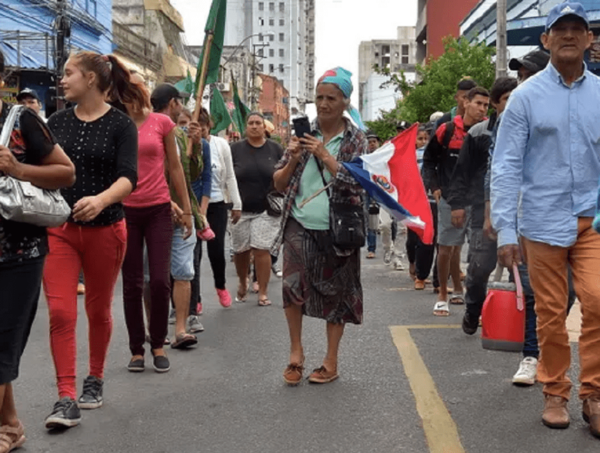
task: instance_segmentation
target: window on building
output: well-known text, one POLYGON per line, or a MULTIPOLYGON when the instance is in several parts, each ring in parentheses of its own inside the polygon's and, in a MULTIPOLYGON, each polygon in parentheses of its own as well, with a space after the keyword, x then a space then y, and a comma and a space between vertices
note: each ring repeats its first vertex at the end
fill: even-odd
POLYGON ((284 2, 280 2, 279 5, 279 11, 281 12, 285 12, 285 4, 284 2))
POLYGON ((386 56, 390 54, 390 46, 388 45, 383 45, 382 48, 381 53, 386 56))
POLYGON ((259 2, 259 3, 258 7, 259 11, 264 11, 264 2, 259 2))
POLYGON ((258 56, 260 57, 264 57, 264 50, 265 49, 261 48, 259 49, 258 50, 258 56))
POLYGON ((274 57, 274 49, 269 49, 269 57, 274 57))
POLYGON ((269 74, 274 72, 274 64, 269 64, 269 74))
POLYGON ((274 42, 274 38, 275 38, 274 34, 271 34, 269 38, 270 38, 270 42, 274 42))
POLYGON ((284 66, 283 64, 279 64, 279 71, 280 73, 284 73, 284 66))
POLYGON ((273 20, 275 19, 271 18, 269 20, 269 26, 274 26, 275 21, 273 20))
POLYGON ((275 4, 274 2, 270 2, 269 5, 269 11, 274 12, 275 10, 275 4))
POLYGON ((258 67, 259 72, 262 72, 260 73, 264 72, 264 66, 263 64, 259 64, 258 67))
POLYGON ((402 64, 409 64, 409 45, 402 45, 401 49, 402 53, 402 64))
POLYGON ((381 66, 386 69, 389 69, 390 67, 390 57, 388 56, 386 57, 382 57, 381 62, 381 66))
POLYGON ((259 27, 260 26, 264 26, 264 19, 262 18, 258 18, 259 27))
POLYGON ((261 32, 258 37, 258 40, 261 42, 265 41, 264 40, 264 36, 261 32))
POLYGON ((97 9, 97 0, 85 0, 85 6, 86 10, 91 16, 96 17, 97 9))
POLYGON ((279 41, 282 42, 285 40, 285 36, 284 33, 279 33, 279 41))
POLYGON ((282 57, 282 59, 285 55, 285 53, 284 49, 279 49, 279 57, 282 57))
POLYGON ((280 19, 279 21, 279 25, 282 26, 286 25, 285 24, 285 20, 284 19, 280 19))

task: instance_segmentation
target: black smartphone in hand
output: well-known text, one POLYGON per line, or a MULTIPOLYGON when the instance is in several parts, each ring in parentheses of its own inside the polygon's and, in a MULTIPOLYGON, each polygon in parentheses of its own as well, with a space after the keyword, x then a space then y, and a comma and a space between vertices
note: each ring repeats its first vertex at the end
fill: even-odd
POLYGON ((311 127, 309 119, 306 117, 301 117, 293 119, 293 126, 296 138, 304 138, 305 134, 311 135, 311 127))

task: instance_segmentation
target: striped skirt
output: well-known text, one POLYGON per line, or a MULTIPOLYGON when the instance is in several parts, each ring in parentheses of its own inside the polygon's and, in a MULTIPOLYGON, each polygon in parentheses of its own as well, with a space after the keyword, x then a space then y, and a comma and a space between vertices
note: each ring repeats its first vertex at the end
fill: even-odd
POLYGON ((282 284, 284 308, 293 304, 302 306, 304 315, 323 319, 330 323, 341 324, 348 323, 361 324, 363 316, 363 293, 360 277, 360 250, 358 249, 348 257, 341 257, 336 254, 329 238, 329 231, 307 230, 298 222, 290 216, 285 229, 283 245, 283 279, 282 284))

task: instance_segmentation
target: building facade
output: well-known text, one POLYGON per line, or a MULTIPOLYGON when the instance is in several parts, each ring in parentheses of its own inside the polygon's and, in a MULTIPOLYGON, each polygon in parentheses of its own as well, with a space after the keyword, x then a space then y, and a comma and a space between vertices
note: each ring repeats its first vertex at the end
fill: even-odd
POLYGON ((366 121, 372 121, 379 117, 381 110, 389 110, 394 108, 402 93, 395 92, 394 86, 385 86, 390 77, 377 73, 377 69, 387 69, 396 74, 403 72, 408 81, 415 81, 416 52, 417 48, 415 27, 397 27, 397 40, 377 40, 361 42, 359 49, 359 104, 362 117, 366 121))
MULTIPOLYGON (((478 2, 478 0, 418 0, 418 8, 417 25, 416 29, 418 46, 417 51, 417 62, 423 62, 429 58, 436 58, 442 55, 444 51, 443 38, 450 35, 456 37, 460 36, 460 29, 459 25, 466 15, 478 2)), ((483 0, 478 3, 496 3, 492 1, 483 0)))
MULTIPOLYGON (((51 114, 56 108, 56 19, 61 10, 58 2, 49 0, 1 0, 0 5, 0 48, 4 54, 9 74, 6 81, 6 86, 0 90, 3 100, 15 103, 15 96, 21 89, 28 88, 35 90, 42 101, 46 115, 51 114)), ((70 37, 67 41, 67 51, 90 50, 104 54, 112 52, 112 25, 111 0, 65 0, 64 12, 70 24, 70 37)))
MULTIPOLYGON (((547 15, 554 6, 563 2, 563 0, 507 0, 507 30, 508 58, 519 57, 533 49, 541 46, 540 36, 544 32, 547 15)), ((467 38, 471 43, 479 43, 484 42, 490 46, 496 46, 496 19, 497 15, 496 2, 481 2, 465 16, 460 25, 461 35, 467 38)), ((591 24, 591 28, 596 37, 591 49, 586 58, 588 66, 593 72, 600 73, 600 0, 579 0, 587 10, 591 24)))
POLYGON ((175 83, 186 77, 188 72, 195 78, 196 67, 189 63, 183 35, 184 31, 182 15, 170 4, 169 0, 113 0, 113 16, 114 22, 120 25, 120 30, 128 31, 140 39, 134 40, 134 49, 138 49, 138 58, 132 58, 128 56, 131 52, 131 42, 124 39, 116 40, 115 52, 126 59, 129 67, 144 73, 150 84, 166 82, 175 83), (154 59, 154 64, 150 65, 147 59, 154 59), (151 44, 147 50, 147 43, 151 44), (144 47, 144 53, 140 52, 144 47))
POLYGON ((314 96, 315 0, 274 1, 262 0, 241 0, 237 2, 229 2, 227 6, 227 18, 225 38, 225 46, 246 46, 259 60, 257 72, 283 80, 285 86, 290 92, 290 107, 302 110, 307 102, 311 102, 314 96))
POLYGON ((290 111, 288 103, 289 97, 289 92, 283 85, 282 81, 273 76, 261 74, 259 77, 261 81, 260 86, 259 109, 268 120, 272 122, 275 128, 274 135, 278 136, 285 142, 289 141, 290 135, 290 111))

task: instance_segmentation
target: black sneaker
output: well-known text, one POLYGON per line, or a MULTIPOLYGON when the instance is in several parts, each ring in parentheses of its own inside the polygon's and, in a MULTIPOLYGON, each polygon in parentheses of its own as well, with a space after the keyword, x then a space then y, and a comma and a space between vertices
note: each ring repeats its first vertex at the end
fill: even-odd
POLYGON ((154 356, 153 363, 154 368, 157 373, 165 373, 169 371, 170 369, 170 363, 169 359, 165 356, 154 356))
POLYGON ((95 409, 101 407, 103 404, 103 381, 93 376, 88 376, 84 381, 82 394, 78 400, 78 405, 80 409, 95 409))
POLYGON ((127 367, 128 371, 133 372, 143 372, 145 369, 145 362, 143 358, 135 359, 135 360, 132 358, 129 363, 127 367))
POLYGON ((53 412, 46 418, 45 425, 46 429, 61 429, 70 428, 79 425, 81 421, 81 412, 76 402, 72 398, 64 397, 54 405, 53 412))
POLYGON ((479 324, 479 316, 469 312, 470 311, 465 311, 462 323, 462 328, 465 334, 469 335, 473 335, 477 332, 479 324))

